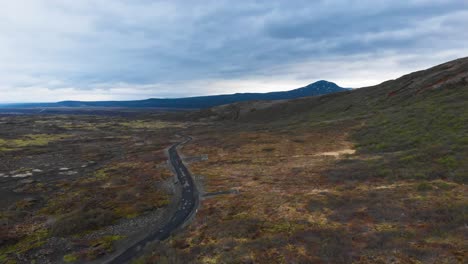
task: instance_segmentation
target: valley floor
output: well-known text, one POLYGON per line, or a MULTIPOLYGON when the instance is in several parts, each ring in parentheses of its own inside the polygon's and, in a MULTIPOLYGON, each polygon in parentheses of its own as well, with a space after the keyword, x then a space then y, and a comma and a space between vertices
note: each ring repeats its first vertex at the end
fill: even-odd
POLYGON ((194 136, 194 142, 186 147, 186 154, 204 153, 209 160, 191 165, 191 169, 203 183, 206 193, 235 190, 234 194, 211 196, 205 198, 194 221, 185 232, 162 244, 145 260, 149 263, 394 263, 461 263, 467 259, 466 237, 467 187, 460 182, 444 179, 390 177, 382 174, 388 169, 396 171, 404 167, 388 168, 382 165, 388 154, 354 153, 356 146, 350 139, 350 134, 361 125, 361 120, 350 120, 327 125, 299 126, 295 129, 287 128, 264 128, 260 126, 245 129, 235 126, 200 129, 194 136))
POLYGON ((0 263, 43 263, 96 261, 136 239, 149 228, 154 229, 168 217, 173 205, 173 179, 163 150, 178 140, 174 135, 178 133, 194 137, 183 149, 184 159, 195 178, 202 199, 197 214, 188 226, 167 240, 153 245, 134 263, 464 263, 468 259, 466 226, 468 205, 467 192, 468 117, 466 101, 467 92, 457 93, 449 89, 427 99, 374 111, 351 110, 345 113, 310 111, 288 118, 266 122, 222 121, 199 123, 160 120, 156 117, 60 116, 4 116, 0 118, 0 177, 1 196, 0 263))

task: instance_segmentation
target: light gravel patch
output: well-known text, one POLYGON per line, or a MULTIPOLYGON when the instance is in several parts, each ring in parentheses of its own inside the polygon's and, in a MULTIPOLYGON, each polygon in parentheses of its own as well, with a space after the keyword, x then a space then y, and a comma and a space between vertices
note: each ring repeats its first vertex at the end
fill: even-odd
POLYGON ((13 178, 22 178, 29 177, 33 175, 31 172, 27 172, 25 173, 17 174, 10 176, 13 178))
POLYGON ((357 151, 356 150, 350 149, 346 149, 342 150, 327 152, 323 152, 315 155, 320 156, 330 156, 337 157, 341 155, 349 154, 353 154, 357 151))

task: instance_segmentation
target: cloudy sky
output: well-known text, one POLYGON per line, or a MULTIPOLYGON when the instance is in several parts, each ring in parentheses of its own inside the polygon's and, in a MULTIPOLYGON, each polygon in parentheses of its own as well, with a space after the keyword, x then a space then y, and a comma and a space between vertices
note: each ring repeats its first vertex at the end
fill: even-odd
POLYGON ((371 85, 456 58, 468 56, 468 0, 403 0, 399 1, 361 0, 267 0, 263 1, 183 0, 160 1, 140 0, 0 0, 0 102, 41 102, 67 100, 110 100, 139 99, 151 97, 175 97, 236 92, 261 92, 293 89, 321 79, 332 81, 344 87, 359 87, 371 85))

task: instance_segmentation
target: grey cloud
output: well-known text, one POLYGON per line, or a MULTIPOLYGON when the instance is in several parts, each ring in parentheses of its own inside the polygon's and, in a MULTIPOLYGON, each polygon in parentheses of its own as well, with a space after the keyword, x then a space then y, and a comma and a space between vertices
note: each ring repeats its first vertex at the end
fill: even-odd
POLYGON ((347 4, 343 4, 343 10, 333 10, 329 13, 318 13, 314 12, 307 16, 294 16, 294 14, 271 21, 266 27, 266 31, 270 37, 282 39, 297 38, 326 39, 332 37, 352 36, 367 33, 395 30, 403 28, 411 27, 425 19, 457 11, 461 8, 467 8, 468 4, 459 1, 453 2, 428 4, 422 5, 423 4, 409 6, 394 4, 385 8, 378 8, 374 9, 371 0, 366 9, 357 10, 354 14, 352 5, 349 9, 347 4))
POLYGON ((237 81, 250 80, 256 76, 260 79, 297 78, 298 74, 290 73, 291 68, 303 75, 316 69, 299 69, 290 65, 308 65, 307 62, 328 60, 340 63, 336 58, 371 55, 377 58, 390 54, 417 54, 421 56, 463 50, 468 37, 465 27, 468 22, 468 3, 464 1, 376 1, 328 0, 316 1, 288 0, 268 1, 185 1, 115 0, 79 1, 39 0, 33 1, 20 0, 8 3, 0 12, 0 67, 0 89, 20 89, 26 85, 30 87, 45 87, 59 91, 61 87, 71 87, 76 90, 92 91, 100 87, 110 88, 122 82, 131 91, 134 86, 135 95, 152 93, 155 97, 160 96, 204 94, 214 90, 208 80, 222 80, 237 81), (278 69, 272 76, 270 68, 278 69), (178 88, 163 87, 176 84, 178 88))

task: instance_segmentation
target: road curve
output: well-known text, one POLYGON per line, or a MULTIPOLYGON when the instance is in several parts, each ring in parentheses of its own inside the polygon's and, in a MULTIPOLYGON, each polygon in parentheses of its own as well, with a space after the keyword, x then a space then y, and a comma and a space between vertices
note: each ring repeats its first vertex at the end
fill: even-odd
POLYGON ((127 263, 141 254, 147 243, 167 239, 173 231, 180 227, 195 213, 199 202, 198 192, 190 173, 183 163, 177 151, 178 146, 185 144, 191 140, 191 137, 185 137, 185 141, 174 144, 168 150, 169 160, 176 175, 181 188, 181 198, 177 210, 168 222, 162 228, 151 233, 142 240, 136 243, 106 263, 115 264, 127 263))

